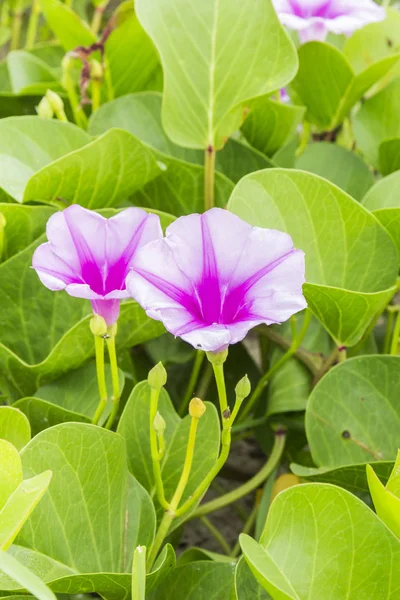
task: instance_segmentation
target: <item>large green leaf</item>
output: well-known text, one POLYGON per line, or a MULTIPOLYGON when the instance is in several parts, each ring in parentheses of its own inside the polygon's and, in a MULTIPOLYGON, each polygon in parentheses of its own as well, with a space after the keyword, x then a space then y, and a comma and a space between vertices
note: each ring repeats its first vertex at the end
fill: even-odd
POLYGON ((86 146, 58 159, 40 170, 29 179, 23 197, 24 202, 35 200, 51 203, 60 199, 67 204, 77 203, 90 209, 102 208, 115 206, 160 174, 161 170, 150 150, 130 134, 123 130, 112 129, 86 146))
POLYGON ((38 57, 26 51, 19 50, 10 52, 7 57, 7 64, 10 82, 12 91, 16 94, 29 93, 45 94, 49 88, 55 91, 62 91, 62 86, 58 81, 55 72, 42 60, 38 57))
POLYGON ((42 206, 24 206, 17 204, 5 203, 0 205, 0 213, 5 219, 6 223, 4 231, 4 244, 2 256, 3 260, 8 259, 22 250, 43 234, 47 221, 54 212, 54 208, 42 206))
POLYGON ((0 492, 0 511, 3 508, 11 494, 15 491, 23 479, 22 472, 22 466, 18 451, 13 444, 5 439, 0 438, 0 479, 1 483, 0 492))
POLYGON ((132 5, 124 14, 120 22, 110 35, 105 45, 105 50, 110 72, 112 88, 115 97, 148 89, 158 90, 162 84, 162 74, 158 54, 151 40, 141 26, 136 16, 132 5))
POLYGON ((381 144, 379 148, 379 159, 380 167, 381 171, 384 176, 388 175, 400 169, 400 137, 384 140, 381 144))
MULTIPOLYGON (((118 433, 125 439, 130 470, 145 488, 154 495, 154 483, 150 447, 150 424, 149 420, 150 412, 150 389, 147 382, 141 382, 134 388, 119 422, 118 433)), ((162 470, 165 493, 167 500, 171 499, 181 475, 184 461, 190 423, 190 417, 180 418, 177 414, 166 391, 162 390, 159 402, 159 411, 166 422, 165 438, 166 442, 166 450, 162 465, 162 470)), ((198 426, 194 456, 190 477, 182 499, 182 503, 190 496, 204 478, 215 463, 218 456, 220 443, 220 430, 219 419, 214 405, 207 403, 207 409, 198 426)))
POLYGON ((192 563, 176 568, 167 578, 162 585, 149 594, 148 600, 176 600, 180 598, 187 600, 228 600, 231 596, 233 584, 233 565, 209 561, 202 561, 192 563))
POLYGON ((398 401, 398 391, 400 384, 400 358, 391 356, 363 356, 350 359, 332 369, 316 386, 310 396, 306 414, 306 425, 307 437, 314 460, 317 465, 332 467, 372 461, 394 460, 399 446, 400 418, 400 407, 398 401))
POLYGON ((91 141, 91 137, 75 125, 59 121, 27 116, 28 117, 11 117, 0 121, 0 185, 5 191, 21 202, 27 182, 33 174, 55 160, 80 148, 91 141))
POLYGON ((306 118, 324 130, 334 130, 348 114, 351 109, 376 82, 382 79, 385 75, 399 59, 399 55, 386 57, 372 64, 363 71, 356 75, 346 57, 336 48, 329 44, 315 41, 302 45, 299 50, 299 71, 293 83, 293 87, 296 93, 307 108, 306 118), (331 85, 333 80, 336 85, 331 85))
MULTIPOLYGON (((0 265, 0 297, 3 308, 0 318, 0 374, 3 392, 16 399, 33 394, 37 388, 58 378, 65 373, 80 366, 94 355, 94 343, 89 324, 91 310, 87 301, 70 297, 64 292, 52 292, 43 286, 31 266, 32 254, 35 248, 45 238, 39 238, 36 242, 4 263, 0 265)), ((140 307, 134 301, 127 301, 121 305, 117 342, 119 349, 141 343, 159 335, 164 331, 162 325, 148 318, 140 307)))
MULTIPOLYGON (((120 436, 91 425, 71 423, 57 426, 39 433, 22 452, 22 460, 25 474, 31 476, 48 468, 54 472, 53 480, 48 492, 19 536, 18 543, 38 551, 82 573, 123 572, 129 569, 129 555, 133 550, 131 542, 137 545, 141 543, 133 533, 137 527, 142 506, 141 498, 148 497, 143 489, 139 496, 128 492, 129 486, 140 486, 129 475, 126 462, 125 444, 120 436), (74 507, 73 517, 69 511, 74 507)), ((145 544, 151 542, 154 523, 154 513, 147 511, 147 530, 141 528, 145 544)))
POLYGON ((228 137, 239 125, 242 117, 241 105, 248 99, 274 91, 289 82, 296 72, 297 60, 293 46, 278 20, 270 0, 244 0, 239 3, 235 0, 204 0, 200 3, 193 0, 136 0, 135 5, 139 20, 154 42, 161 56, 165 80, 163 107, 163 123, 168 136, 179 145, 204 149, 209 145, 221 147, 224 137, 228 137))
POLYGON ((61 45, 68 51, 80 46, 86 46, 90 45, 96 41, 96 37, 88 25, 67 5, 57 0, 40 0, 40 7, 47 22, 55 34, 61 45))
POLYGON ((305 111, 304 107, 297 106, 276 101, 268 97, 261 97, 250 103, 250 112, 241 128, 244 135, 251 145, 268 156, 272 156, 292 138, 296 132, 298 126, 302 121, 305 111))
MULTIPOLYGON (((367 474, 370 491, 376 512, 381 519, 396 536, 400 539, 400 497, 384 486, 375 472, 371 465, 367 465, 367 474)), ((398 463, 394 468, 398 468, 398 463)))
POLYGON ((374 167, 379 168, 379 145, 387 139, 400 137, 400 121, 398 117, 398 109, 400 98, 400 79, 398 78, 381 91, 373 96, 364 103, 356 115, 354 122, 354 131, 358 147, 368 160, 374 167))
POLYGON ((31 439, 31 428, 28 420, 23 413, 15 408, 6 406, 0 406, 0 439, 9 441, 14 445, 17 450, 21 450, 31 439))
POLYGON ((20 563, 11 555, 2 551, 0 553, 0 570, 15 581, 17 581, 22 588, 32 593, 39 600, 56 600, 55 596, 42 581, 41 579, 20 563))
POLYGON ((325 597, 340 600, 383 599, 396 598, 400 584, 400 571, 392 567, 400 558, 400 543, 386 527, 365 504, 347 491, 325 484, 306 484, 301 486, 296 486, 278 495, 271 507, 260 545, 245 534, 241 536, 241 546, 247 562, 256 578, 275 600, 320 600, 325 597))
POLYGON ((238 562, 235 571, 235 586, 236 600, 271 600, 271 597, 257 581, 253 575, 243 556, 238 562))
POLYGON ((303 289, 309 305, 315 314, 339 345, 353 346, 358 342, 375 314, 383 310, 393 294, 398 267, 398 257, 395 245, 389 235, 374 217, 354 200, 338 188, 327 181, 312 174, 291 170, 270 169, 245 176, 237 185, 229 202, 230 210, 253 225, 286 231, 291 235, 297 248, 304 250, 306 258, 306 283, 303 289))
POLYGON ((296 168, 320 175, 335 184, 357 200, 361 200, 368 190, 374 184, 374 178, 372 173, 366 164, 360 157, 344 148, 331 143, 322 142, 309 145, 305 151, 296 161, 296 168))
MULTIPOLYGON (((34 397, 24 398, 18 401, 14 406, 27 416, 31 425, 33 436, 45 429, 63 422, 74 421, 90 423, 93 418, 99 402, 98 386, 95 363, 92 362, 76 370, 68 373, 59 379, 38 389, 34 397)), ((104 423, 111 411, 112 405, 112 384, 110 367, 106 364, 106 383, 108 391, 108 401, 99 424, 104 423)), ((121 394, 124 387, 125 378, 123 372, 119 370, 119 379, 121 394)))

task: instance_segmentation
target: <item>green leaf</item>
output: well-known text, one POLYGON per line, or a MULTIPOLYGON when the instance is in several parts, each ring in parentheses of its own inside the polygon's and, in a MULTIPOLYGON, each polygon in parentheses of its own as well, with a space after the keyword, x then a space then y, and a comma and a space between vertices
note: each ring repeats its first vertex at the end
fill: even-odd
POLYGON ((306 109, 302 107, 275 101, 267 97, 261 97, 250 103, 250 112, 241 128, 244 135, 251 145, 268 156, 272 156, 290 140, 295 135, 297 127, 301 123, 306 109))
POLYGON ((141 26, 136 16, 133 7, 124 13, 124 17, 111 34, 107 40, 105 47, 106 56, 110 71, 111 80, 114 96, 118 97, 127 94, 144 90, 162 89, 162 74, 158 54, 151 40, 141 26), (161 87, 158 83, 158 76, 161 72, 161 87))
MULTIPOLYGON (((23 477, 21 460, 18 452, 14 445, 5 439, 0 439, 0 480, 1 484, 0 489, 0 512, 11 495, 17 488, 22 481, 23 477)), ((0 531, 1 529, 1 522, 0 524, 0 531)))
POLYGON ((58 0, 40 0, 40 7, 47 22, 58 40, 66 51, 72 50, 78 46, 88 46, 96 41, 96 37, 88 25, 68 6, 58 0))
POLYGON ((159 587, 149 595, 149 600, 176 600, 181 597, 187 600, 229 600, 233 582, 233 565, 208 561, 200 561, 176 568, 166 579, 163 585, 159 587))
POLYGON ((395 79, 393 82, 381 91, 370 98, 363 104, 357 113, 354 120, 354 129, 357 145, 366 158, 375 168, 379 168, 379 148, 381 143, 388 139, 400 137, 400 121, 398 118, 398 107, 400 99, 400 79, 395 79))
POLYGON ((386 486, 387 489, 393 493, 396 497, 400 497, 400 449, 397 454, 396 460, 386 486))
POLYGON ((291 235, 297 248, 304 250, 306 258, 306 283, 303 289, 310 308, 339 345, 353 346, 358 342, 375 314, 382 311, 394 293, 398 264, 396 247, 388 234, 375 218, 358 203, 338 188, 327 181, 312 174, 291 170, 269 169, 245 177, 237 184, 229 202, 230 210, 253 225, 285 231, 291 235))
POLYGON ((400 543, 364 503, 346 491, 326 484, 306 484, 293 487, 279 494, 271 506, 261 544, 244 535, 240 539, 243 553, 254 575, 275 600, 319 600, 330 597, 336 600, 358 600, 362 598, 394 598, 400 585, 400 572, 391 568, 400 559, 400 543), (303 540, 302 549, 299 553, 299 540, 303 540))
POLYGON ((23 197, 23 203, 35 200, 51 203, 60 199, 68 204, 78 203, 90 209, 102 208, 115 206, 156 177, 161 171, 152 153, 138 140, 123 130, 113 129, 84 147, 64 156, 44 167, 29 179, 23 197))
POLYGON ((384 176, 388 175, 400 169, 400 137, 392 139, 389 139, 382 142, 379 148, 379 160, 381 171, 384 176))
MULTIPOLYGON (((133 390, 122 415, 120 419, 117 432, 124 438, 126 444, 129 468, 137 480, 154 496, 154 481, 151 458, 149 433, 150 429, 150 389, 147 382, 141 382, 133 390)), ((166 391, 162 390, 160 395, 159 406, 158 410, 166 422, 165 436, 166 442, 166 450, 162 465, 162 469, 165 493, 167 499, 171 498, 176 488, 182 471, 185 455, 190 423, 190 416, 182 419, 178 416, 172 404, 166 391)), ((204 478, 215 463, 218 456, 220 443, 220 429, 219 420, 215 407, 207 402, 207 409, 199 424, 197 433, 194 457, 190 477, 182 499, 182 503, 190 496, 204 478)), ((174 522, 174 528, 181 521, 179 519, 174 522)))
POLYGON ((1 551, 0 554, 0 570, 6 573, 10 577, 16 581, 25 589, 30 592, 39 600, 56 600, 55 596, 46 585, 42 582, 40 578, 35 575, 28 569, 16 560, 13 556, 8 553, 1 551))
POLYGON ((5 503, 0 512, 0 549, 7 550, 12 543, 31 514, 42 498, 49 486, 52 477, 52 473, 49 469, 35 476, 21 482, 5 503))
POLYGON ((306 119, 325 130, 332 130, 340 125, 351 109, 376 82, 383 78, 398 60, 400 55, 390 56, 371 64, 363 71, 356 75, 346 57, 336 48, 330 44, 312 41, 301 46, 299 50, 299 70, 295 79, 292 84, 296 93, 307 108, 306 119), (334 87, 331 82, 335 81, 334 87))
POLYGON ((146 582, 146 590, 149 592, 159 586, 175 568, 176 564, 176 560, 174 548, 170 544, 166 544, 156 561, 152 571, 147 575, 146 582))
POLYGON ((392 460, 396 457, 398 446, 398 433, 400 429, 400 411, 397 395, 397 390, 400 383, 400 358, 389 356, 363 356, 350 359, 332 369, 316 386, 310 396, 306 414, 306 425, 307 437, 314 461, 319 466, 334 467, 372 461, 392 460))
POLYGON ((29 421, 21 411, 13 407, 1 406, 0 409, 0 438, 9 442, 14 445, 17 450, 21 450, 31 439, 31 429, 29 421))
POLYGON ((5 261, 24 249, 44 233, 47 221, 54 212, 53 208, 42 206, 24 206, 16 204, 9 204, 5 203, 0 205, 0 212, 6 222, 4 233, 4 245, 2 257, 5 261))
POLYGON ((362 201, 362 203, 368 210, 373 211, 389 208, 400 208, 400 200, 398 191, 400 183, 400 172, 398 173, 394 173, 376 182, 374 186, 368 191, 362 201))
POLYGON ((335 184, 357 200, 361 200, 368 190, 374 183, 374 178, 372 173, 366 164, 360 157, 344 148, 331 143, 323 142, 309 145, 305 151, 296 161, 296 168, 310 172, 325 178, 335 184))
POLYGON ((247 100, 276 90, 289 82, 296 72, 297 62, 294 47, 279 22, 270 0, 245 0, 239 3, 234 0, 204 0, 200 2, 181 0, 136 0, 135 6, 139 20, 154 42, 161 56, 165 80, 163 107, 163 123, 168 136, 176 143, 183 146, 204 149, 209 145, 221 147, 224 137, 228 137, 240 124, 242 113, 241 105, 247 100), (241 25, 246 14, 246 27, 241 25), (184 60, 177 61, 176 56, 181 56, 184 60))
MULTIPOLYGON (((37 245, 45 239, 39 238, 36 242, 4 263, 0 265, 0 300, 3 307, 0 318, 0 375, 3 392, 15 399, 31 395, 41 386, 55 380, 65 373, 80 366, 94 355, 94 345, 89 326, 91 311, 89 304, 85 301, 68 296, 65 292, 53 292, 44 287, 31 267, 32 253, 37 245), (15 336, 16 329, 22 335, 15 336)), ((122 303, 117 338, 117 344, 119 349, 141 343, 159 335, 164 331, 162 325, 148 318, 138 304, 132 301, 122 303)))
MULTIPOLYGON (((38 389, 34 397, 24 398, 13 405, 27 416, 31 424, 33 436, 45 429, 63 422, 74 421, 90 423, 96 411, 99 401, 98 385, 96 371, 96 366, 94 362, 72 371, 55 381, 38 389)), ((110 414, 112 406, 112 384, 110 367, 106 364, 106 380, 108 392, 108 402, 99 424, 104 424, 110 414)), ((121 393, 124 387, 125 379, 123 372, 119 370, 119 381, 121 393)))
POLYGON ((243 556, 237 563, 235 574, 235 584, 236 600, 270 600, 271 597, 256 580, 251 571, 243 556))
POLYGON ((7 64, 12 92, 17 94, 29 92, 30 93, 45 94, 49 88, 55 91, 62 91, 62 87, 55 74, 44 61, 29 52, 20 50, 16 51, 11 51, 7 56, 7 64))
MULTIPOLYGON (((317 468, 304 466, 293 463, 290 466, 291 471, 296 475, 307 482, 317 482, 331 484, 345 489, 352 493, 366 499, 369 490, 365 467, 365 463, 353 464, 340 467, 321 467, 317 468)), ((375 471, 382 480, 387 481, 393 466, 393 461, 382 461, 373 463, 375 471)))
POLYGON ((29 179, 34 173, 62 156, 80 148, 91 141, 90 136, 73 124, 57 121, 27 116, 29 117, 14 117, 0 120, 0 156, 1 160, 0 177, 0 186, 17 200, 22 201, 24 191, 29 179))
POLYGON ((371 465, 367 465, 366 468, 370 492, 376 512, 380 518, 395 535, 400 539, 400 498, 395 495, 383 485, 379 478, 374 471, 371 465))
MULTIPOLYGON (((124 541, 132 539, 129 515, 132 511, 132 501, 128 502, 128 482, 132 483, 128 475, 124 442, 118 435, 92 425, 71 423, 59 425, 41 432, 26 446, 21 455, 25 474, 32 475, 50 468, 54 474, 48 493, 32 515, 28 526, 24 527, 18 539, 18 543, 38 551, 82 573, 122 572, 130 569, 124 541), (70 506, 74 506, 73 520, 70 514, 70 506), (76 534, 85 531, 85 536, 76 534)), ((132 514, 130 518, 137 519, 138 514, 132 514)), ((141 543, 137 540, 135 546, 141 543)))

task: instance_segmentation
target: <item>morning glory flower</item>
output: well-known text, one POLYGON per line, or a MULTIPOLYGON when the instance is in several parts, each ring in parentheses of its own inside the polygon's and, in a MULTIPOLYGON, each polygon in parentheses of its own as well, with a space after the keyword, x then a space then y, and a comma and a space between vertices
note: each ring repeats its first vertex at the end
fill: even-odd
POLYGON ((108 219, 95 212, 76 205, 72 205, 66 209, 51 216, 47 224, 46 233, 49 241, 39 246, 33 254, 32 265, 44 285, 51 290, 65 290, 69 295, 90 300, 94 313, 103 317, 107 325, 111 326, 117 321, 119 314, 120 300, 129 297, 125 284, 126 275, 133 266, 137 249, 152 240, 162 238, 162 231, 158 216, 137 208, 129 208, 108 219))
POLYGON ((283 232, 253 227, 226 210, 214 208, 201 215, 197 214, 181 217, 168 227, 165 238, 151 242, 137 252, 134 266, 127 278, 127 288, 132 296, 141 304, 151 318, 162 321, 168 331, 198 348, 208 352, 218 352, 243 339, 251 328, 262 323, 268 324, 285 322, 290 316, 307 307, 302 292, 305 268, 303 251, 294 249, 291 237, 283 232))
POLYGON ((313 40, 324 41, 329 33, 350 35, 367 24, 385 19, 386 14, 384 9, 376 4, 373 0, 273 0, 274 7, 282 23, 289 28, 297 30, 302 43, 313 40))

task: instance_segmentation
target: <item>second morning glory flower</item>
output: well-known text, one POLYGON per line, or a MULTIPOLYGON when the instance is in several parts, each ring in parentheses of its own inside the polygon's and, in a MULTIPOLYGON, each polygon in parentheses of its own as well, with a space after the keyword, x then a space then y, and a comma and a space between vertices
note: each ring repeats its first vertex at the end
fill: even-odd
POLYGON ((133 266, 137 249, 152 240, 162 238, 162 230, 158 216, 137 208, 128 208, 108 219, 93 211, 84 208, 79 205, 73 205, 60 212, 56 213, 49 218, 46 230, 48 241, 37 248, 33 256, 32 265, 43 284, 51 290, 65 290, 69 295, 90 300, 94 313, 103 317, 109 327, 118 320, 120 300, 129 297, 125 284, 126 275, 133 266))
POLYGON ((324 41, 329 33, 351 35, 357 30, 370 23, 385 19, 386 14, 384 9, 376 4, 373 0, 273 0, 274 7, 282 23, 290 29, 297 30, 302 43, 313 40, 324 41))
POLYGON ((278 231, 253 227, 226 210, 214 208, 201 215, 197 214, 181 217, 168 227, 165 238, 151 242, 137 252, 133 269, 127 277, 127 290, 142 306, 150 317, 163 322, 167 330, 196 347, 208 352, 218 352, 243 339, 251 328, 262 323, 271 324, 286 321, 290 316, 306 307, 306 302, 302 293, 305 267, 303 251, 294 249, 292 239, 288 234, 278 231))

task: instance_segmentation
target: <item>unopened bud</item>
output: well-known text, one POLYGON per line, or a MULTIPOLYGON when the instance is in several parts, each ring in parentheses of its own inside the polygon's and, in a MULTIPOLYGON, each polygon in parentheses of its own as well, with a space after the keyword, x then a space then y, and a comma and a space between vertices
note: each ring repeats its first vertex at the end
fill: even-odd
POLYGON ((148 383, 151 388, 156 389, 160 389, 166 385, 167 379, 167 373, 162 363, 160 362, 149 371, 148 378, 148 383))
POLYGON ((207 357, 209 361, 212 365, 219 366, 224 364, 227 358, 228 354, 228 347, 227 349, 220 352, 207 352, 207 357))
POLYGON ((206 406, 202 400, 198 398, 194 397, 190 402, 189 405, 189 415, 192 417, 199 419, 203 416, 206 410, 206 406))
POLYGON ((102 80, 103 76, 103 68, 100 62, 94 59, 90 62, 90 75, 91 79, 102 80))
POLYGON ((41 100, 36 108, 37 113, 39 117, 47 119, 52 119, 54 115, 54 111, 52 106, 50 102, 46 96, 44 96, 41 100))
POLYGON ((247 375, 245 375, 238 383, 235 388, 236 397, 237 401, 241 402, 250 395, 251 389, 251 384, 249 379, 247 375))
POLYGON ((90 329, 93 335, 100 337, 107 335, 107 326, 106 322, 103 317, 95 313, 90 322, 90 329))
POLYGON ((62 112, 64 111, 64 103, 60 96, 56 93, 49 89, 48 89, 46 93, 46 97, 50 104, 50 105, 55 113, 62 112))
POLYGON ((164 434, 166 427, 166 423, 164 419, 158 411, 157 412, 153 422, 153 427, 156 432, 160 435, 164 434))

